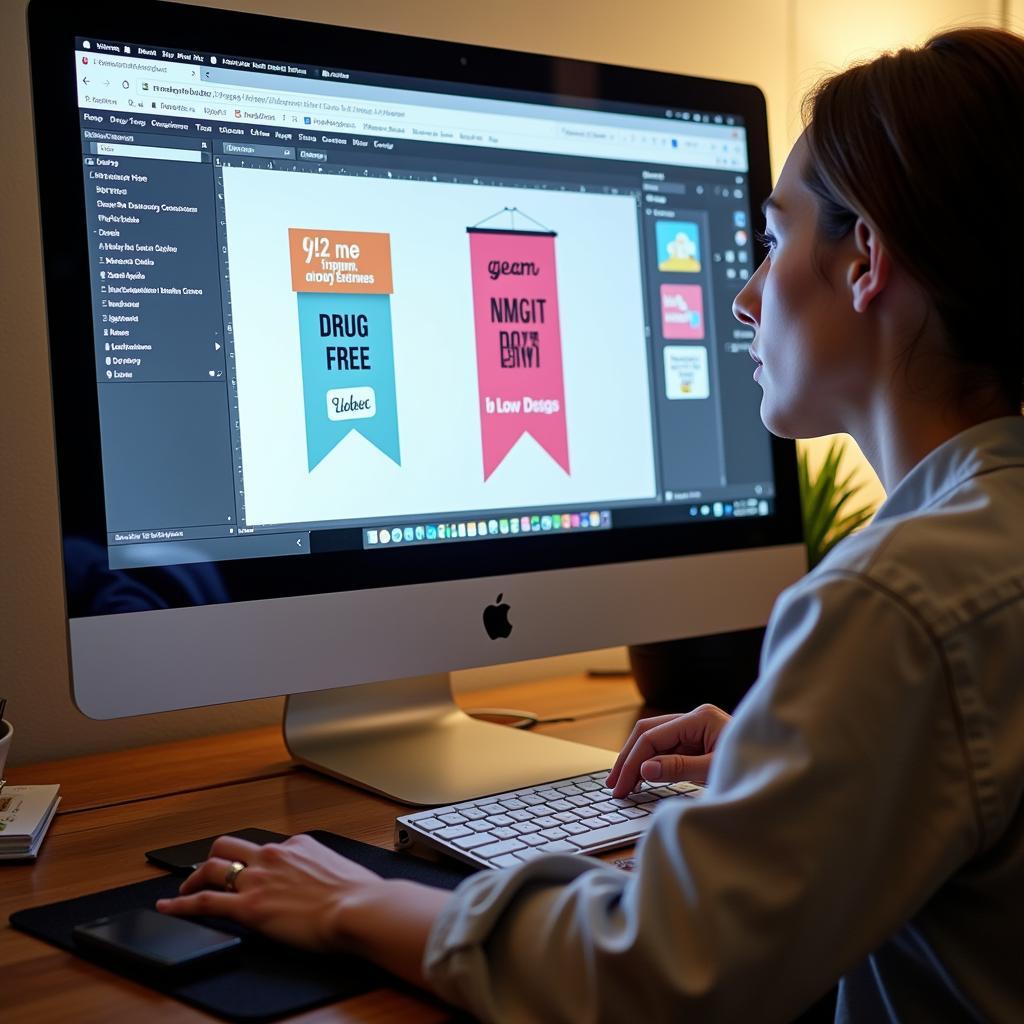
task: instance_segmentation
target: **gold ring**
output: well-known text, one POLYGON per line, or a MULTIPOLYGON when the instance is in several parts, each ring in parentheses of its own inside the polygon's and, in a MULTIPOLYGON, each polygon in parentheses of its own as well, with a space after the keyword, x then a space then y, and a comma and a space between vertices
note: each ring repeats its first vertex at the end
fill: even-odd
POLYGON ((245 870, 247 866, 244 862, 234 861, 231 864, 225 876, 223 887, 230 892, 237 892, 236 882, 241 872, 245 870))

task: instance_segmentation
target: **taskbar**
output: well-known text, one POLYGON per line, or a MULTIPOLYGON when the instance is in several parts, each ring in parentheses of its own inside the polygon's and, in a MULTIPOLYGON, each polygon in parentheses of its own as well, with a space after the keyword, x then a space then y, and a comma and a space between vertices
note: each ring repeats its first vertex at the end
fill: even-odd
POLYGON ((250 526, 115 531, 107 535, 109 569, 116 570, 226 560, 366 550, 393 550, 400 547, 502 538, 589 532, 621 528, 682 525, 687 522, 771 516, 775 511, 775 499, 749 496, 698 502, 570 512, 509 512, 487 515, 424 518, 422 522, 381 523, 360 527, 313 529, 293 524, 275 530, 250 526))
POLYGON ((660 525, 695 519, 732 519, 771 515, 774 500, 758 497, 743 497, 671 506, 649 506, 615 509, 614 516, 611 510, 529 513, 507 513, 494 517, 455 518, 451 520, 432 519, 419 523, 376 524, 358 531, 344 531, 359 538, 364 551, 402 546, 485 540, 501 537, 608 530, 614 527, 630 527, 660 525))
POLYGON ((529 534, 558 532, 563 533, 610 529, 612 525, 611 510, 503 516, 499 518, 456 519, 452 521, 432 521, 416 524, 387 525, 363 529, 362 535, 364 549, 382 548, 391 545, 427 544, 440 542, 482 540, 502 536, 524 536, 529 534))

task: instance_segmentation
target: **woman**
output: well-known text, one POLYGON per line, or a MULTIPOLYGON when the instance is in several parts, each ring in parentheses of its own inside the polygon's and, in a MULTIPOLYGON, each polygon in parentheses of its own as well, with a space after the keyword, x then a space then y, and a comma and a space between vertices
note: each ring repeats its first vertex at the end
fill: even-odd
POLYGON ((302 837, 262 849, 225 837, 164 911, 229 915, 289 942, 315 949, 354 949, 488 1020, 784 1021, 800 1011, 840 979, 838 1019, 864 1021, 1024 1020, 1019 937, 1024 880, 1024 424, 1021 414, 1024 333, 1014 302, 1024 275, 1024 38, 981 29, 951 32, 835 76, 818 87, 805 104, 805 127, 766 206, 768 255, 734 302, 735 316, 753 329, 764 424, 783 437, 852 433, 890 494, 874 521, 779 598, 769 623, 758 680, 731 720, 715 707, 639 722, 608 779, 618 796, 644 778, 709 780, 703 800, 657 813, 631 876, 578 857, 545 857, 516 869, 473 876, 453 894, 375 876, 302 837), (220 892, 234 859, 246 863, 235 892, 220 892))

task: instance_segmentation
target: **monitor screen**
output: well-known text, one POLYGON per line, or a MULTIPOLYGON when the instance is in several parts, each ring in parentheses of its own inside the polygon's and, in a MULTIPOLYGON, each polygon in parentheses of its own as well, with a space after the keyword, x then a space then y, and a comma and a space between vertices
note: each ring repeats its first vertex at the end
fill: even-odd
MULTIPOLYGON (((749 85, 159 2, 53 6, 32 2, 29 23, 62 540, 74 701, 89 716, 102 718, 294 693, 317 719, 319 691, 584 650, 763 626, 778 592, 805 571, 794 445, 765 431, 749 348, 754 331, 732 318, 731 303, 764 254, 755 233, 770 186, 765 98, 749 85)), ((423 688, 403 685, 383 702, 406 707, 423 688)))
MULTIPOLYGON (((496 63, 439 50, 405 61, 377 45, 329 51, 281 39, 281 53, 233 47, 217 32, 88 34, 84 23, 63 50, 45 53, 46 72, 74 73, 76 123, 49 153, 41 136, 41 173, 46 204, 66 203, 61 230, 89 267, 75 286, 88 305, 90 335, 53 344, 59 462, 66 538, 89 539, 93 569, 109 579, 140 580, 147 569, 211 563, 225 589, 170 596, 171 605, 469 577, 793 541, 792 448, 779 448, 759 421, 760 392, 748 351, 754 333, 731 316, 731 303, 760 258, 752 229, 767 182, 763 102, 753 88, 529 57, 549 73, 517 77, 496 63), (46 176, 59 173, 77 194, 48 202, 46 176), (81 176, 54 162, 75 159, 81 176)), ((70 596, 73 615, 127 610, 70 596)))

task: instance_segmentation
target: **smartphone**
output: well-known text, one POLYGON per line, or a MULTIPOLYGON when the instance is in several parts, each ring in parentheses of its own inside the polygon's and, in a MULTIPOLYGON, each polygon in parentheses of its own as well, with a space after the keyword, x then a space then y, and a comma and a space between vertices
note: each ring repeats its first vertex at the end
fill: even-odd
POLYGON ((146 852, 145 857, 156 865, 176 874, 188 875, 200 864, 208 858, 212 844, 220 835, 224 834, 247 840, 258 845, 281 842, 288 838, 286 835, 258 828, 248 828, 228 833, 224 833, 163 848, 146 852))
POLYGON ((82 948, 143 967, 165 972, 185 971, 226 959, 241 946, 241 938, 185 919, 169 916, 150 909, 135 909, 75 926, 72 931, 74 942, 82 948))

